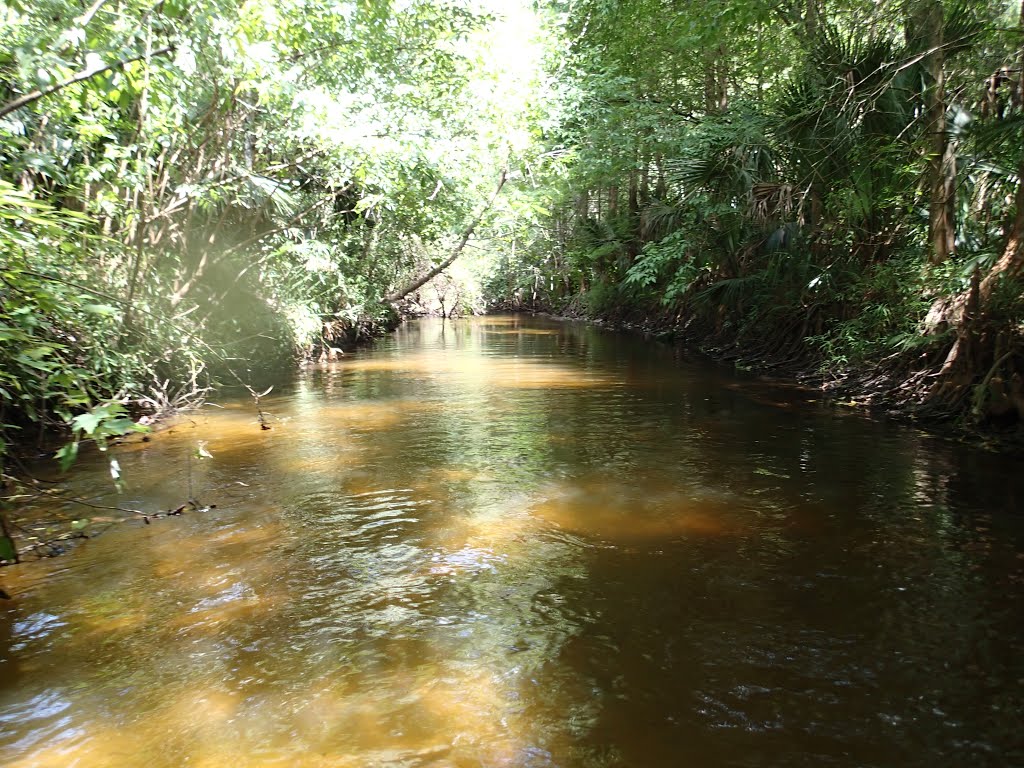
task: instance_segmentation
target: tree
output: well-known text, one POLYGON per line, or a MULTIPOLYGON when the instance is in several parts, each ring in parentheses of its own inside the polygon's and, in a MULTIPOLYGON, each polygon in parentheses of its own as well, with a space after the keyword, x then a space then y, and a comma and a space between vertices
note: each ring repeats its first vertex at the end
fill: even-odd
MULTIPOLYGON (((226 358, 257 358, 265 370, 287 366, 303 347, 339 343, 331 336, 389 315, 381 299, 435 257, 488 195, 486 176, 508 158, 506 135, 517 126, 468 91, 471 73, 490 78, 484 37, 492 20, 483 8, 424 0, 399 4, 282 0, 271 7, 208 0, 186 6, 174 0, 157 4, 96 2, 86 11, 63 0, 14 5, 1 21, 11 52, 1 59, 0 115, 3 243, 10 260, 0 290, 0 327, 16 328, 15 318, 26 318, 25 349, 39 351, 30 368, 43 376, 41 399, 2 389, 4 434, 14 434, 30 423, 61 423, 109 398, 136 404, 165 400, 152 387, 189 382, 196 370, 228 376, 226 358), (66 375, 71 363, 89 385, 75 385, 66 375), (59 219, 76 216, 74 228, 62 228, 59 219)), ((19 374, 21 347, 4 345, 3 370, 19 374)))

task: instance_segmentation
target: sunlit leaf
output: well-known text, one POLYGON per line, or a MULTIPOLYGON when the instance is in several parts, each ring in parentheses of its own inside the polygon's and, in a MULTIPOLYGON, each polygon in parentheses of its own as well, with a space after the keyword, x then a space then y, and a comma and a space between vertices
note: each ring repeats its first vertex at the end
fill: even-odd
POLYGON ((94 411, 75 416, 72 420, 72 429, 83 432, 88 435, 92 435, 103 419, 102 415, 94 411))

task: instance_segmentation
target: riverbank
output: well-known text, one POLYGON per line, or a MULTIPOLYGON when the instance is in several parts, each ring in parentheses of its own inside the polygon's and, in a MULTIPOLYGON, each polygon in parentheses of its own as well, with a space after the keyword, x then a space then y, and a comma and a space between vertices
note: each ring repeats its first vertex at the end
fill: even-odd
MULTIPOLYGON (((580 301, 560 311, 551 308, 521 307, 517 310, 559 319, 589 322, 612 330, 630 332, 699 354, 713 361, 732 365, 739 371, 753 373, 774 381, 800 385, 822 392, 836 407, 858 410, 871 418, 911 424, 942 437, 979 446, 986 450, 1008 454, 1024 450, 1024 423, 1008 410, 1000 412, 1001 418, 987 418, 972 399, 959 400, 957 408, 943 408, 929 401, 929 375, 934 374, 936 362, 945 358, 949 348, 932 350, 931 354, 895 355, 880 361, 866 361, 860 365, 825 370, 825 357, 803 337, 782 344, 765 339, 753 340, 713 327, 695 315, 687 316, 623 309, 595 314, 587 311, 580 301), (915 361, 926 361, 928 366, 914 366, 915 361)), ((517 311, 513 306, 501 305, 497 311, 517 311)))
MULTIPOLYGON (((215 393, 234 392, 247 403, 255 431, 271 431, 275 426, 272 416, 265 412, 265 398, 282 378, 307 366, 334 360, 395 330, 403 319, 396 313, 381 313, 380 317, 326 325, 318 344, 309 346, 286 370, 283 366, 254 371, 255 361, 246 361, 243 366, 218 356, 211 362, 221 367, 210 374, 204 365, 192 367, 183 381, 159 380, 145 395, 104 401, 83 415, 93 420, 48 418, 40 420, 36 431, 18 430, 3 444, 0 460, 0 565, 64 554, 77 542, 92 538, 119 522, 134 521, 148 524, 153 520, 216 507, 199 500, 191 488, 191 465, 187 493, 161 507, 143 509, 131 504, 96 504, 67 491, 68 472, 79 455, 95 455, 113 446, 148 443, 185 425, 215 393), (45 500, 67 508, 67 514, 27 515, 22 511, 45 500)), ((121 467, 112 459, 109 470, 114 488, 121 486, 121 467)), ((195 458, 201 461, 203 448, 198 448, 195 458)))

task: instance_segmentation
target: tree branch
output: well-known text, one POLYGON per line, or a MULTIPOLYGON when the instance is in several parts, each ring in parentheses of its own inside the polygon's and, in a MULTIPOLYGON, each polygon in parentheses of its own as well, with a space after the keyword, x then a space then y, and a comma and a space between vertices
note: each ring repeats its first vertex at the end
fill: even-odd
MULTIPOLYGON (((99 67, 89 67, 76 73, 69 78, 46 88, 36 90, 23 95, 7 103, 0 107, 0 117, 3 117, 13 111, 33 103, 55 92, 74 84, 88 80, 98 75, 127 65, 146 58, 146 53, 99 67)), ((168 45, 151 52, 150 56, 164 55, 175 50, 175 45, 168 45)))
POLYGON ((402 288, 384 297, 385 303, 395 303, 422 286, 449 267, 458 257, 466 246, 468 241, 488 210, 493 206, 507 179, 507 168, 502 172, 496 189, 488 203, 465 230, 461 239, 448 258, 420 277, 412 281, 402 288))

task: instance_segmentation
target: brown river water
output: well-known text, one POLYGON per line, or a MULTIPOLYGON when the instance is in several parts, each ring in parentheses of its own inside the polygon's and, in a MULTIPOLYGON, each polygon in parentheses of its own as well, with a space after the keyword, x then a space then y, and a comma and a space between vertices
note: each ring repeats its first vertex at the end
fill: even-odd
POLYGON ((125 489, 113 492, 105 456, 84 456, 73 481, 76 492, 99 502, 165 510, 186 500, 190 473, 197 498, 217 508, 154 521, 122 523, 59 558, 0 570, 0 584, 16 599, 0 603, 0 764, 6 768, 337 767, 973 766, 1024 766, 1024 459, 991 455, 820 402, 813 392, 775 385, 678 355, 669 347, 581 325, 516 316, 410 323, 370 349, 304 372, 265 398, 273 429, 260 430, 251 399, 221 400, 150 440, 111 449, 124 471, 125 489), (201 440, 213 458, 189 460, 201 440))

